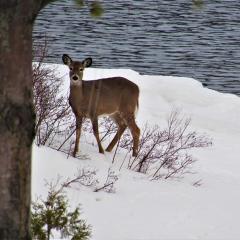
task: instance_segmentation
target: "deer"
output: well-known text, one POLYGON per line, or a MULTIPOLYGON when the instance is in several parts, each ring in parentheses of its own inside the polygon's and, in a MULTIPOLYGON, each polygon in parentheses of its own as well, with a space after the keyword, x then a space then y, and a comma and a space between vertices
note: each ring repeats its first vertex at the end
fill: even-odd
POLYGON ((139 88, 134 82, 122 77, 117 77, 103 78, 96 80, 83 80, 83 75, 84 69, 92 65, 92 58, 87 58, 82 61, 73 61, 69 55, 63 53, 62 58, 63 63, 69 67, 70 88, 69 101, 73 114, 74 112, 76 123, 76 133, 75 144, 72 156, 75 157, 79 149, 79 141, 81 133, 81 129, 84 118, 89 118, 92 124, 93 133, 96 139, 98 145, 99 153, 105 154, 104 152, 99 135, 98 124, 98 116, 109 116, 117 124, 118 129, 116 134, 106 149, 107 152, 111 152, 114 147, 121 137, 127 127, 129 127, 133 140, 132 156, 136 157, 138 149, 140 133, 140 130, 135 121, 135 114, 138 108, 139 88))

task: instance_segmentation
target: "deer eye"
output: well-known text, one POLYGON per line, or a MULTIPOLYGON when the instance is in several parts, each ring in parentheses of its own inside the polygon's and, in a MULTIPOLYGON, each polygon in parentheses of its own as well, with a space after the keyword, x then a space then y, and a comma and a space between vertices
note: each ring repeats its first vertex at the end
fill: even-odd
POLYGON ((71 72, 73 69, 73 67, 70 67, 71 72))
POLYGON ((79 71, 83 71, 83 68, 80 68, 79 71))

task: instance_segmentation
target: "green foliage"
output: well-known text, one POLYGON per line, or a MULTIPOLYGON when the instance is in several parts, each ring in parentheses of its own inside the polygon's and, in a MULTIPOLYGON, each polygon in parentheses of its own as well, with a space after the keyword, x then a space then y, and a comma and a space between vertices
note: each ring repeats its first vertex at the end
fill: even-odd
POLYGON ((74 0, 77 6, 81 8, 81 6, 82 8, 85 4, 84 0, 74 0))
POLYGON ((192 0, 194 6, 197 8, 201 9, 203 7, 204 3, 204 1, 202 0, 192 0))
POLYGON ((100 2, 96 1, 95 1, 91 3, 90 9, 90 13, 92 17, 101 17, 104 11, 100 2))
POLYGON ((81 0, 74 0, 75 4, 80 8, 85 7, 83 6, 87 5, 90 11, 91 16, 94 17, 101 17, 103 15, 104 11, 104 10, 101 3, 98 1, 92 1, 90 4, 89 1, 81 0))
POLYGON ((61 234, 61 237, 67 237, 73 240, 88 240, 91 234, 91 229, 89 225, 87 225, 85 221, 79 218, 80 214, 80 210, 78 206, 73 212, 68 211, 68 201, 65 195, 60 191, 56 191, 51 189, 48 194, 47 199, 45 201, 41 199, 36 202, 32 202, 32 210, 33 208, 31 219, 31 230, 33 239, 42 240, 49 240, 53 235, 53 231, 61 234))

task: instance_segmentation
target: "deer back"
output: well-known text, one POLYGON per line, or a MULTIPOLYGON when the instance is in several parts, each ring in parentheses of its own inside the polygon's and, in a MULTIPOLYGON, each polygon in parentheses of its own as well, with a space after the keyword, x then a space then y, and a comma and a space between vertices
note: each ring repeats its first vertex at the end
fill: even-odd
POLYGON ((70 92, 69 101, 72 108, 75 114, 90 117, 102 115, 108 115, 112 114, 116 112, 134 112, 138 106, 138 102, 139 90, 138 86, 134 83, 122 77, 114 77, 110 78, 106 78, 97 80, 89 81, 82 81, 82 84, 79 86, 70 86, 70 92))

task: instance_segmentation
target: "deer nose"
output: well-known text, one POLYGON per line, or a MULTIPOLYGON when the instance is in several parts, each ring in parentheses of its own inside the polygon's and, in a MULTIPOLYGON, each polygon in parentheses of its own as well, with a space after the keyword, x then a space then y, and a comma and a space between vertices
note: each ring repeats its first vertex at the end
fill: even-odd
POLYGON ((77 79, 78 81, 78 76, 75 75, 71 78, 76 81, 77 79))

